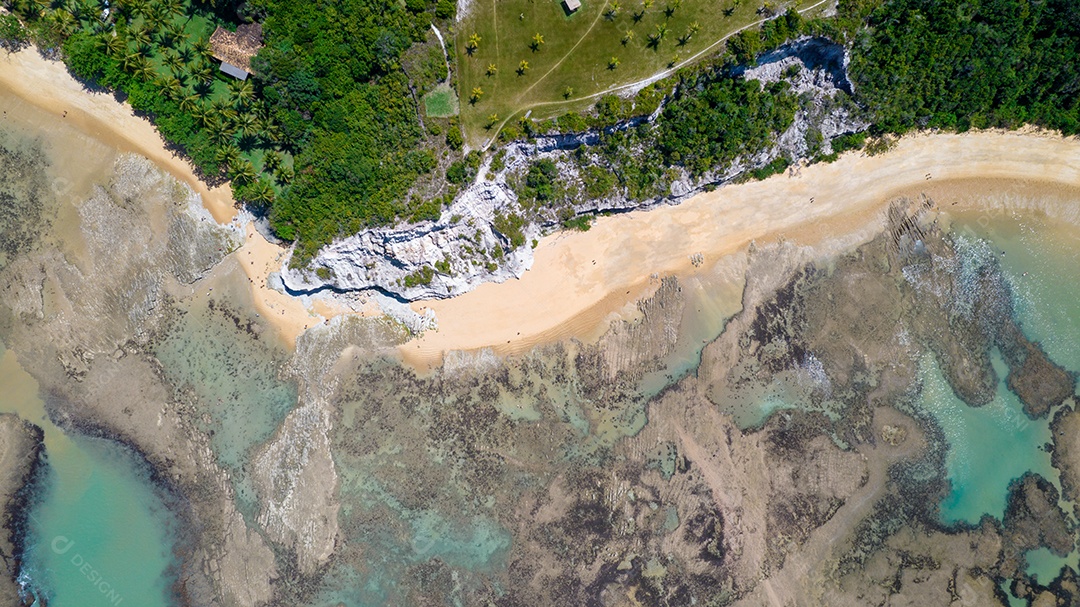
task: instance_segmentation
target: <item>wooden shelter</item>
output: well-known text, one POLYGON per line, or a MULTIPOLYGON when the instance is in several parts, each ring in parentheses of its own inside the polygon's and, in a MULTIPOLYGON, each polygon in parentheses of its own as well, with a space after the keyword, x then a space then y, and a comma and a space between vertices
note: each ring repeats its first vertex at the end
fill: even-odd
POLYGON ((262 29, 260 24, 244 24, 237 27, 235 32, 218 27, 212 35, 210 41, 213 56, 222 62, 221 69, 225 73, 243 80, 251 73, 250 61, 258 52, 262 45, 262 29), (239 72, 243 72, 242 78, 239 72))

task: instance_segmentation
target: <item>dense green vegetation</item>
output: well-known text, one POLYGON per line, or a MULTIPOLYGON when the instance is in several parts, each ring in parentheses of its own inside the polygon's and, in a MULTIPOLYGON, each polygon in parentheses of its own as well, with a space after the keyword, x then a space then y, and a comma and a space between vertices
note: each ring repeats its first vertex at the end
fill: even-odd
MULTIPOLYGON (((900 133, 916 128, 964 129, 990 127, 1016 127, 1028 122, 1071 134, 1080 131, 1080 7, 1075 0, 890 0, 866 15, 866 26, 854 40, 851 70, 860 100, 871 110, 877 131, 900 133)), ((859 2, 846 2, 841 6, 850 19, 867 11, 859 2)))
MULTIPOLYGON (((237 200, 268 209, 276 232, 298 244, 295 262, 302 263, 333 238, 392 221, 436 219, 458 190, 475 179, 484 157, 477 150, 463 155, 465 140, 443 50, 430 31, 433 23, 449 34, 455 8, 453 0, 350 0, 301 3, 290 0, 114 0, 106 13, 103 0, 2 0, 11 15, 0 15, 0 44, 11 50, 31 40, 46 52, 61 51, 70 71, 91 85, 121 91, 135 109, 152 118, 162 134, 209 179, 230 178, 237 200), (262 22, 266 45, 252 63, 256 76, 244 84, 219 74, 207 40, 216 26, 231 28, 243 21, 262 22)), ((723 52, 647 87, 629 99, 603 94, 592 108, 570 103, 584 92, 571 84, 544 87, 574 110, 506 121, 490 110, 496 81, 526 90, 551 68, 553 82, 573 72, 575 63, 547 56, 580 38, 533 35, 550 18, 553 29, 566 15, 515 11, 501 28, 528 33, 533 47, 503 49, 503 54, 528 56, 527 78, 487 56, 495 39, 483 31, 460 67, 484 92, 472 94, 475 113, 488 114, 490 135, 508 141, 553 132, 573 132, 608 127, 665 106, 658 122, 602 133, 600 145, 576 151, 568 160, 576 164, 581 183, 564 183, 552 161, 538 161, 513 181, 522 201, 522 213, 499 216, 497 228, 522 247, 525 217, 535 213, 583 228, 570 207, 573 201, 623 195, 639 200, 665 195, 681 168, 696 176, 768 147, 789 126, 801 102, 781 83, 762 88, 733 75, 733 68, 801 34, 823 35, 850 45, 856 100, 872 119, 874 135, 924 128, 962 129, 1032 123, 1070 133, 1080 132, 1080 12, 1072 0, 841 0, 835 16, 808 20, 793 10, 732 37, 723 52)), ((633 14, 667 24, 700 18, 688 4, 669 14, 643 4, 604 16, 586 34, 580 13, 567 21, 580 36, 621 37, 635 25, 633 14)), ((822 133, 810 130, 806 141, 818 161, 867 144, 864 133, 834 139, 831 154, 821 155, 822 133)), ((759 179, 784 169, 790 159, 782 158, 751 173, 759 179)), ((613 67, 605 56, 602 80, 618 81, 629 66, 613 67)), ((619 48, 646 45, 650 39, 616 38, 619 48)), ((734 3, 741 20, 757 10, 748 3, 734 3)), ((458 32, 458 50, 469 51, 470 32, 458 32)), ((501 171, 505 160, 499 154, 490 167, 501 171)), ((724 29, 735 22, 719 14, 724 29)))
POLYGON ((399 63, 404 52, 427 36, 438 9, 445 16, 447 8, 425 0, 386 3, 380 0, 345 0, 341 2, 296 2, 292 0, 254 0, 255 9, 266 15, 264 24, 265 46, 254 64, 262 94, 296 156, 296 181, 273 206, 272 223, 282 238, 299 240, 298 259, 302 261, 334 237, 410 215, 405 196, 418 177, 434 170, 438 164, 434 152, 422 143, 424 137, 409 80, 399 63))
POLYGON ((454 3, 414 0, 399 4, 370 0, 300 3, 284 0, 252 0, 238 12, 235 4, 227 1, 194 3, 189 0, 132 0, 113 2, 110 12, 100 0, 58 0, 50 4, 24 0, 4 0, 16 17, 0 20, 0 36, 9 47, 28 37, 44 51, 59 48, 71 72, 89 84, 123 92, 134 109, 150 116, 161 133, 209 179, 230 178, 237 200, 269 208, 274 227, 283 238, 299 241, 297 260, 302 262, 334 237, 401 218, 436 217, 445 194, 408 195, 419 176, 432 173, 439 165, 432 140, 456 150, 462 146, 460 129, 432 122, 426 131, 418 118, 417 88, 421 94, 447 73, 439 46, 420 47, 434 18, 452 18, 454 3), (266 46, 252 62, 257 77, 241 83, 219 73, 207 39, 218 25, 231 28, 244 19, 262 20, 266 46), (434 135, 447 128, 446 143, 434 135))
POLYGON ((182 153, 186 153, 203 176, 211 181, 226 177, 231 179, 235 196, 240 201, 267 207, 292 178, 291 157, 278 151, 282 134, 251 82, 241 82, 222 75, 210 51, 209 36, 218 25, 231 25, 219 13, 236 15, 236 5, 229 1, 193 3, 180 0, 132 0, 108 3, 95 0, 69 0, 45 3, 22 0, 5 0, 5 7, 24 24, 29 37, 45 54, 60 51, 70 71, 89 85, 121 91, 133 108, 151 118, 164 138, 182 153))
POLYGON ((798 104, 795 97, 787 93, 788 84, 783 81, 771 84, 763 89, 758 82, 732 78, 723 78, 694 89, 693 94, 679 96, 664 109, 664 121, 658 141, 659 149, 668 164, 680 163, 693 174, 700 174, 714 167, 727 165, 741 154, 754 152, 772 143, 773 138, 792 123, 798 104))

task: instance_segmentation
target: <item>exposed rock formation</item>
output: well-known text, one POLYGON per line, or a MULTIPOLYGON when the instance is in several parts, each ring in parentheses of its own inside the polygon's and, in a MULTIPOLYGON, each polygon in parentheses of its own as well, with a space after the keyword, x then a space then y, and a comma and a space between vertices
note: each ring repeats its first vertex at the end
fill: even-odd
MULTIPOLYGON (((543 157, 559 161, 562 182, 573 183, 581 180, 572 163, 563 162, 574 149, 600 142, 599 132, 591 132, 538 136, 534 142, 515 142, 505 147, 505 168, 488 181, 488 165, 482 166, 476 182, 469 187, 433 222, 367 230, 328 245, 303 269, 290 268, 288 260, 281 273, 285 287, 293 291, 308 292, 325 288, 342 291, 378 289, 407 300, 443 298, 462 294, 485 282, 500 282, 521 276, 532 264, 532 241, 558 228, 560 219, 553 211, 540 210, 526 219, 517 242, 499 230, 500 218, 520 213, 516 195, 507 180, 524 171, 530 162, 543 157)), ((830 153, 830 141, 839 135, 863 130, 869 126, 839 92, 852 90, 846 75, 847 55, 842 46, 814 38, 803 38, 763 56, 759 65, 742 73, 744 77, 770 83, 784 78, 792 84, 794 92, 814 99, 797 112, 794 123, 778 138, 777 145, 695 178, 682 172, 673 180, 668 194, 643 200, 628 199, 623 193, 602 199, 574 201, 573 210, 575 216, 677 204, 708 187, 726 184, 746 172, 766 165, 779 156, 797 160, 816 153, 830 153), (820 134, 820 149, 810 149, 809 132, 820 134), (791 66, 801 66, 797 74, 788 73, 791 66)), ((657 119, 660 109, 651 116, 635 118, 607 130, 619 130, 657 119)))
POLYGON ((338 479, 330 444, 332 432, 331 399, 338 389, 333 372, 339 358, 358 346, 368 352, 393 345, 403 337, 399 330, 384 321, 339 317, 329 326, 321 325, 303 334, 298 341, 292 369, 300 384, 300 404, 288 416, 276 436, 255 455, 255 483, 261 506, 257 521, 272 541, 287 548, 295 555, 300 575, 310 575, 327 561, 333 552, 338 534, 338 513, 340 506, 338 479))
POLYGON ((258 534, 248 532, 236 506, 228 476, 218 463, 207 436, 162 379, 161 369, 152 355, 154 335, 169 321, 173 291, 206 275, 239 243, 239 229, 219 226, 204 210, 196 194, 144 159, 126 155, 118 160, 110 181, 79 204, 75 234, 54 235, 71 247, 66 255, 56 246, 21 255, 0 270, 0 320, 10 326, 5 342, 21 356, 47 395, 48 414, 62 427, 123 441, 147 459, 169 495, 184 497, 174 504, 181 524, 194 531, 176 548, 183 558, 177 593, 193 604, 252 606, 269 599, 275 571, 273 554, 258 534))
POLYGON ((7 606, 23 605, 19 595, 20 588, 16 580, 20 572, 21 547, 21 534, 25 532, 28 494, 35 472, 38 468, 40 454, 44 450, 42 429, 25 422, 13 414, 1 414, 0 419, 0 519, 3 523, 0 527, 0 604, 7 606))

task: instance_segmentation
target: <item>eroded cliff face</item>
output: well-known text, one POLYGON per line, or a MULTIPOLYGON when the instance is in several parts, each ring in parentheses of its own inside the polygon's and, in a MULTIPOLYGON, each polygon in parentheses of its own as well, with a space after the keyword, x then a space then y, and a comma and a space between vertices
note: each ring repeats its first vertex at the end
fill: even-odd
MULTIPOLYGON (((305 604, 345 586, 359 600, 407 604, 604 605, 766 604, 847 605, 907 600, 920 604, 995 604, 1000 580, 1016 578, 1030 596, 1073 598, 1068 574, 1053 586, 1034 586, 1024 570, 1024 553, 1041 545, 1061 555, 1071 549, 1071 536, 1053 482, 1031 474, 1012 485, 1006 516, 971 528, 946 529, 936 508, 947 491, 944 436, 935 419, 919 406, 919 361, 935 356, 955 392, 976 407, 986 402, 986 387, 999 383, 989 359, 996 350, 1017 380, 1006 382, 1029 405, 1053 393, 1052 410, 1065 411, 1056 396, 1071 389, 1071 378, 1025 337, 1015 321, 1010 291, 991 250, 938 229, 933 201, 897 201, 880 236, 853 251, 826 260, 787 244, 750 252, 742 309, 704 349, 701 366, 652 398, 642 388, 643 377, 660 369, 679 342, 687 300, 677 279, 665 279, 638 307, 637 319, 617 322, 595 343, 564 342, 504 360, 480 353, 449 355, 443 368, 422 376, 391 362, 364 357, 365 339, 338 341, 359 346, 318 364, 324 386, 318 405, 331 416, 317 427, 327 433, 336 471, 337 540, 329 556, 291 538, 299 563, 321 563, 281 587, 284 602, 305 604), (776 393, 788 404, 771 413, 758 407, 776 393), (1052 389, 1025 395, 1022 385, 1052 383, 1052 389)), ((287 477, 302 484, 309 473, 292 471, 287 477)), ((329 504, 325 487, 311 501, 329 504)))
POLYGON ((40 383, 52 418, 65 428, 123 440, 147 459, 182 522, 177 593, 189 605, 417 604, 513 605, 861 604, 893 602, 994 604, 1003 580, 1017 580, 1019 596, 1068 601, 1077 598, 1075 573, 1039 584, 1025 573, 1025 553, 1042 546, 1059 555, 1071 549, 1072 531, 1053 480, 1029 474, 1012 485, 1006 515, 971 528, 944 529, 936 509, 947 489, 944 432, 919 403, 919 361, 934 357, 953 391, 973 406, 984 405, 999 379, 990 358, 1000 354, 1008 374, 1006 382, 1036 421, 1055 415, 1054 456, 1065 498, 1075 497, 1073 378, 1027 338, 1015 318, 1010 287, 993 252, 977 241, 941 231, 933 201, 896 201, 876 239, 829 259, 788 244, 758 247, 746 254, 742 308, 716 336, 683 330, 695 301, 676 278, 656 279, 654 291, 594 342, 562 341, 507 359, 486 352, 448 353, 444 367, 423 375, 399 363, 393 352, 408 335, 388 319, 339 319, 304 333, 292 355, 281 353, 250 306, 248 286, 229 254, 236 236, 193 211, 190 193, 140 161, 123 158, 114 176, 77 207, 79 247, 31 244, 0 267, 0 315, 6 342, 40 383), (295 400, 233 460, 222 456, 225 409, 242 405, 243 386, 214 378, 248 373, 295 385, 295 400), (211 339, 189 325, 214 325, 214 338, 247 345, 205 362, 207 348, 190 348, 182 361, 163 364, 167 344, 211 339), (673 352, 701 353, 701 362, 682 376, 668 368, 673 352), (658 395, 645 384, 666 371, 673 375, 658 395))
MULTIPOLYGON (((558 228, 563 218, 553 209, 538 209, 524 213, 510 184, 522 176, 532 161, 545 158, 558 162, 560 183, 582 185, 582 177, 569 155, 578 148, 601 143, 599 132, 538 136, 534 142, 516 142, 503 148, 505 167, 489 176, 489 163, 481 167, 476 182, 467 187, 436 221, 388 228, 370 229, 327 245, 303 268, 282 267, 283 286, 291 291, 308 292, 326 288, 342 291, 377 289, 407 300, 446 298, 464 293, 487 281, 499 283, 521 276, 532 264, 532 242, 558 228), (524 216, 519 242, 514 242, 503 217, 524 216)), ((869 127, 852 103, 843 101, 852 90, 846 74, 848 58, 844 47, 816 38, 804 38, 763 56, 756 67, 743 71, 741 77, 767 83, 786 80, 794 93, 810 99, 797 112, 794 123, 778 138, 775 146, 696 177, 675 169, 666 195, 640 200, 617 194, 597 199, 583 198, 572 205, 573 216, 590 216, 613 211, 640 210, 679 203, 707 188, 725 184, 782 156, 794 161, 819 153, 830 154, 832 138, 869 127), (810 150, 810 131, 820 134, 821 149, 810 150)), ((657 120, 663 108, 651 116, 634 119, 608 130, 618 130, 657 120)))

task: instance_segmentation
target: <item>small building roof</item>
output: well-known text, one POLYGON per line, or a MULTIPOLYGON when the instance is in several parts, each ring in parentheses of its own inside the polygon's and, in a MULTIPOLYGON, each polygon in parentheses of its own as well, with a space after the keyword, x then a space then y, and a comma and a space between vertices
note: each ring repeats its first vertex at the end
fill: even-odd
POLYGON ((573 12, 577 10, 582 6, 580 0, 564 0, 564 3, 568 12, 573 12))
POLYGON ((221 71, 242 81, 247 79, 249 73, 244 69, 226 62, 222 62, 220 69, 221 71))
MULTIPOLYGON (((257 54, 262 45, 262 29, 260 24, 244 24, 237 27, 235 33, 219 26, 211 36, 210 41, 213 56, 222 61, 250 73, 250 59, 257 54)), ((222 65, 222 71, 226 70, 222 65)))

